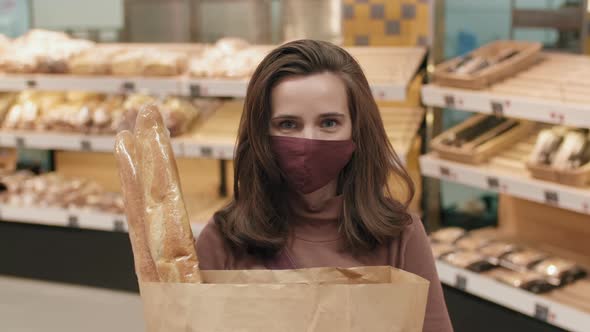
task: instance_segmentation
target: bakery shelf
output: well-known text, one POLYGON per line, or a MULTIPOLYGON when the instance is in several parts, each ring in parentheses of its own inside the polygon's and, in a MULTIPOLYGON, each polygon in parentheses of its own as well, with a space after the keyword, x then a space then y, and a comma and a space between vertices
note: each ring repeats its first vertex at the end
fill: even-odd
POLYGON ((535 294, 503 284, 487 276, 462 269, 441 261, 437 261, 436 265, 441 282, 449 286, 453 287, 516 311, 531 317, 541 320, 558 327, 577 332, 590 331, 590 313, 558 301, 554 299, 552 295, 539 295, 535 294))
POLYGON ((544 203, 561 208, 586 214, 590 214, 590 187, 574 187, 532 178, 525 166, 524 162, 532 148, 534 137, 531 137, 528 141, 517 143, 511 148, 490 159, 487 163, 479 165, 464 164, 439 158, 435 152, 420 157, 421 170, 424 175, 475 187, 491 190, 536 202, 544 203))
MULTIPOLYGON (((3 221, 52 226, 104 231, 121 232, 127 232, 127 226, 126 219, 124 215, 109 213, 84 210, 49 207, 25 207, 5 205, 0 205, 0 215, 3 221)), ((194 234, 198 235, 206 224, 206 219, 199 220, 195 219, 191 224, 194 234)))
POLYGON ((489 88, 484 90, 471 90, 447 87, 431 84, 422 87, 422 100, 425 105, 436 107, 446 107, 458 110, 501 115, 554 124, 561 124, 575 127, 590 128, 590 73, 590 57, 586 56, 544 53, 541 61, 532 67, 502 82, 493 85, 489 88))
MULTIPOLYGON (((159 95, 179 95, 197 97, 232 97, 241 98, 245 97, 249 79, 220 78, 194 78, 184 75, 167 77, 121 76, 86 76, 62 74, 0 74, 0 91, 21 91, 27 89, 34 89, 50 91, 63 90, 76 90, 106 93, 143 92, 159 95)), ((407 91, 409 84, 415 75, 424 58, 426 49, 419 47, 390 47, 372 48, 355 47, 347 49, 359 61, 367 76, 376 99, 381 100, 402 101, 406 99, 407 91)))

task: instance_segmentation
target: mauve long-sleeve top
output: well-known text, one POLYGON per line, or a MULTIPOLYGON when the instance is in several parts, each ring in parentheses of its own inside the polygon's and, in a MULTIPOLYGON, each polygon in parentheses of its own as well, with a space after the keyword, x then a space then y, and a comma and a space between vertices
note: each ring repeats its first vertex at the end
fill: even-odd
POLYGON ((210 221, 201 233, 197 241, 197 250, 199 254, 201 270, 254 269, 287 269, 323 267, 392 266, 418 275, 430 281, 427 305, 423 331, 432 332, 448 332, 453 331, 444 299, 441 285, 436 270, 428 238, 421 221, 415 217, 398 237, 362 256, 354 255, 343 249, 343 239, 339 226, 339 217, 343 209, 343 196, 336 196, 314 207, 302 200, 292 200, 290 204, 293 212, 293 220, 291 224, 291 237, 283 251, 271 260, 265 260, 243 253, 237 253, 230 248, 214 222, 210 221))

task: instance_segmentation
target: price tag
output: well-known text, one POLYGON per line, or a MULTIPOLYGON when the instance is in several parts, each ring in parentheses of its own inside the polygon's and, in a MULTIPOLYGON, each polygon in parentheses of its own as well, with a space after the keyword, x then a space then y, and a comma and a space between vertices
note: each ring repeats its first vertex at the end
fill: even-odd
POLYGON ((458 274, 457 273, 455 280, 455 288, 459 289, 460 290, 465 291, 467 286, 467 279, 465 276, 458 274))
POLYGON ((125 223, 121 220, 114 220, 113 225, 113 230, 116 232, 126 232, 125 225, 125 223))
POLYGON ((504 104, 501 102, 491 101, 491 109, 493 114, 500 117, 503 116, 504 116, 504 104))
POLYGON ((442 177, 449 178, 453 178, 453 175, 451 171, 448 167, 441 166, 439 170, 439 172, 442 177))
POLYGON ((456 103, 455 102, 455 97, 452 95, 445 95, 444 98, 444 103, 445 107, 449 108, 453 108, 454 107, 456 103))
POLYGON ((500 186, 499 183, 499 179, 495 177, 488 177, 487 180, 487 184, 489 189, 496 190, 498 190, 500 186))
POLYGON ((547 306, 540 304, 536 303, 538 304, 535 304, 535 308, 534 317, 542 321, 546 322, 549 320, 550 314, 549 308, 547 306))
POLYGON ((212 157, 213 153, 213 151, 211 147, 201 147, 201 155, 204 157, 212 157))
POLYGON ((559 203, 559 196, 557 192, 551 191, 545 191, 544 194, 545 202, 548 204, 554 205, 558 205, 559 203))
POLYGON ((121 88, 124 93, 128 93, 135 92, 135 83, 130 81, 126 81, 125 83, 124 81, 121 88))
POLYGON ((26 85, 28 89, 29 88, 32 89, 37 87, 37 81, 33 79, 30 79, 26 81, 26 85))
POLYGON ((26 148, 26 142, 24 137, 16 137, 15 140, 16 147, 19 149, 23 149, 26 148))
POLYGON ((202 92, 201 87, 199 84, 190 84, 190 96, 194 98, 200 97, 202 96, 202 92))
POLYGON ((74 215, 70 215, 68 218, 68 227, 75 228, 80 228, 78 217, 74 215))
POLYGON ((92 146, 90 141, 85 139, 82 139, 80 143, 80 149, 81 151, 85 151, 87 152, 92 151, 92 146))

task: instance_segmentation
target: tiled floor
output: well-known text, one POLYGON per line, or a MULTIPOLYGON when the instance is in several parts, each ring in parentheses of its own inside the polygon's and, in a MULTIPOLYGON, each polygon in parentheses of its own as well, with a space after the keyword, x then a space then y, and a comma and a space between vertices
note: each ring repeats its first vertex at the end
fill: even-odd
POLYGON ((28 332, 32 331, 55 332, 107 332, 115 331, 136 332, 144 331, 141 302, 139 296, 135 294, 92 288, 59 284, 0 276, 0 332, 28 332))

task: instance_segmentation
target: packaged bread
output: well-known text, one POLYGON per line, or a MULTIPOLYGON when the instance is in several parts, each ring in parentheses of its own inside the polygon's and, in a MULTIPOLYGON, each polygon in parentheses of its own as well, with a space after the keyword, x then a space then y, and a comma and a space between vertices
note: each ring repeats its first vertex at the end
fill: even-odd
POLYGON ((523 289, 535 293, 541 293, 546 292, 555 288, 550 284, 539 274, 531 271, 523 272, 512 271, 507 269, 499 269, 494 271, 493 275, 495 279, 505 284, 509 285, 513 287, 523 289))
POLYGON ((442 257, 455 251, 456 249, 453 245, 445 243, 441 243, 433 242, 431 245, 432 252, 435 259, 438 259, 442 257))
POLYGON ((550 257, 534 265, 532 270, 546 277, 549 282, 555 286, 559 286, 570 283, 587 275, 586 271, 575 263, 575 262, 555 257, 550 257))
POLYGON ((200 282, 200 275, 193 237, 185 206, 176 165, 169 136, 157 107, 153 105, 147 105, 139 113, 134 133, 124 131, 118 134, 115 153, 118 162, 120 178, 124 194, 127 217, 138 277, 142 281, 181 282, 200 282))
POLYGON ((453 243, 466 234, 466 232, 464 229, 457 227, 447 227, 432 233, 430 236, 431 239, 436 242, 449 243, 453 243))
POLYGON ((479 248, 479 252, 487 257, 489 261, 496 265, 500 264, 499 263, 499 259, 508 254, 519 249, 516 245, 506 242, 500 241, 495 241, 479 248))
POLYGON ((443 260, 455 266, 466 269, 476 272, 480 272, 487 271, 495 266, 489 262, 486 257, 474 251, 462 250, 464 251, 457 251, 448 254, 442 257, 443 260))
POLYGON ((513 270, 519 271, 527 269, 546 258, 547 258, 547 254, 543 252, 537 250, 531 249, 523 249, 508 254, 502 257, 501 262, 500 260, 501 265, 513 270))
POLYGON ((483 237, 473 236, 468 235, 458 239, 455 243, 455 246, 461 249, 472 250, 476 250, 490 243, 491 239, 483 237))

